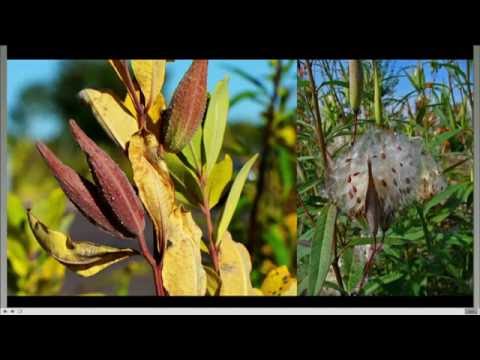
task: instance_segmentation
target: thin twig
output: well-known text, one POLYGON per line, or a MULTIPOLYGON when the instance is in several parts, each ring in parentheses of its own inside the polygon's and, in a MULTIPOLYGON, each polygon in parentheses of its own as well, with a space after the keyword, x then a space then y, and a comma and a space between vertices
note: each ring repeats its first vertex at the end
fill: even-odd
POLYGON ((142 255, 150 265, 152 268, 154 278, 156 294, 158 296, 165 296, 165 291, 163 287, 162 273, 161 272, 162 268, 161 264, 157 264, 148 247, 145 238, 142 233, 138 238, 142 255))

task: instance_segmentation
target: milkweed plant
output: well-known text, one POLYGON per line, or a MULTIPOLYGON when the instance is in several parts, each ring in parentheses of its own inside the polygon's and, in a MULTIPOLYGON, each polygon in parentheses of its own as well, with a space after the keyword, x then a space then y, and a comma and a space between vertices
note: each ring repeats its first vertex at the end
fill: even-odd
MULTIPOLYGON (((110 60, 109 63, 126 89, 126 97, 122 99, 112 92, 89 89, 82 90, 79 95, 91 109, 98 122, 130 162, 133 175, 133 184, 116 162, 88 136, 74 120, 69 121, 71 134, 86 157, 91 173, 91 180, 82 176, 63 162, 43 143, 37 143, 37 148, 66 196, 82 215, 99 229, 118 238, 119 248, 72 238, 57 229, 48 228, 41 220, 42 215, 27 211, 28 222, 38 243, 55 260, 80 276, 87 277, 93 276, 111 265, 134 256, 142 256, 150 266, 153 274, 155 293, 159 296, 210 295, 263 295, 261 290, 253 287, 250 278, 252 267, 250 256, 245 246, 233 239, 228 229, 241 195, 242 190, 257 159, 257 154, 251 157, 234 177, 233 160, 227 153, 220 159, 229 106, 228 79, 220 80, 210 94, 207 90, 208 60, 194 60, 178 85, 168 105, 162 93, 167 64, 166 60, 110 60), (150 243, 145 233, 147 217, 152 222, 154 229, 153 243, 150 243), (197 223, 192 213, 203 216, 203 230, 197 223), (213 214, 213 208, 221 206, 217 219, 213 214), (132 241, 137 242, 137 247, 132 246, 132 241)), ((296 295, 296 281, 285 268, 276 268, 267 276, 261 288, 280 295, 296 295)))
POLYGON ((446 68, 448 85, 434 79, 427 81, 424 72, 425 64, 419 62, 413 71, 405 69, 402 75, 390 74, 385 62, 353 60, 345 61, 299 61, 298 130, 299 134, 298 153, 299 231, 298 263, 301 295, 428 295, 469 293, 471 284, 473 211, 472 145, 473 137, 471 122, 472 106, 470 64, 465 71, 455 62, 431 62, 432 75, 446 68), (414 89, 402 98, 396 98, 394 81, 403 75, 414 89), (325 81, 317 85, 315 72, 325 81))

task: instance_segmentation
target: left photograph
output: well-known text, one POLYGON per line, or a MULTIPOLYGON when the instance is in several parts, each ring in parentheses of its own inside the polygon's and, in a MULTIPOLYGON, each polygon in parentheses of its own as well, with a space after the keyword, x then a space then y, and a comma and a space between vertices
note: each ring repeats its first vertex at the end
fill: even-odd
POLYGON ((295 160, 296 62, 292 60, 8 60, 6 157, 8 292, 10 296, 66 295, 77 296, 297 296, 296 263, 297 233, 295 160))

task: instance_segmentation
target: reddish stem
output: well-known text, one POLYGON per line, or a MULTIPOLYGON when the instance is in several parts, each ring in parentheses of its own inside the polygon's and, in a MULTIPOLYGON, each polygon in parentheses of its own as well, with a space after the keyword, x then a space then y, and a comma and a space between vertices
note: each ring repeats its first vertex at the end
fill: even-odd
POLYGON ((163 281, 161 272, 162 268, 161 263, 157 265, 156 261, 150 252, 146 243, 145 236, 142 234, 138 237, 139 241, 141 252, 144 257, 151 267, 153 272, 154 277, 156 296, 166 296, 165 291, 163 287, 163 281))

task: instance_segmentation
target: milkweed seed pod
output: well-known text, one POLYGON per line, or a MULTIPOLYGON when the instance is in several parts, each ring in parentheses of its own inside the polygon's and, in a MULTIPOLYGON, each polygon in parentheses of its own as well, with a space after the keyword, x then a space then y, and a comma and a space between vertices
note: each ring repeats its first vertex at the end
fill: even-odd
POLYGON ((145 226, 145 221, 143 207, 127 177, 118 165, 97 145, 80 129, 74 120, 70 120, 69 124, 74 137, 87 157, 88 163, 95 182, 99 188, 104 199, 109 205, 119 222, 134 236, 139 236, 143 233, 145 226))
POLYGON ((182 150, 184 146, 188 144, 196 131, 201 124, 205 110, 207 101, 207 82, 208 60, 194 60, 176 89, 165 117, 162 134, 163 139, 162 143, 167 151, 176 153, 182 150))
POLYGON ((57 180, 64 193, 77 208, 90 222, 116 237, 132 237, 117 220, 108 205, 103 199, 100 193, 100 190, 95 184, 84 178, 71 168, 61 162, 49 148, 42 143, 37 143, 37 148, 57 180))
POLYGON ((354 113, 358 113, 360 108, 361 100, 363 89, 363 73, 362 64, 360 60, 350 60, 349 65, 349 97, 351 109, 354 113))
MULTIPOLYGON (((418 197, 419 188, 424 180, 432 192, 441 191, 444 181, 433 158, 423 150, 421 139, 409 139, 405 135, 388 130, 370 129, 363 135, 347 153, 337 158, 334 162, 326 184, 328 194, 341 210, 351 217, 365 217, 371 203, 367 205, 367 191, 369 187, 369 160, 371 165, 371 188, 374 186, 381 212, 376 214, 376 225, 373 220, 369 221, 370 230, 373 234, 379 226, 385 231, 393 221, 395 213, 410 203, 418 197), (438 175, 435 179, 434 175, 438 175)), ((370 213, 370 217, 374 216, 370 213)))
POLYGON ((420 178, 419 185, 417 189, 417 198, 422 201, 426 201, 432 197, 436 194, 445 190, 447 184, 443 176, 440 168, 431 155, 426 153, 421 157, 420 172, 420 178))

